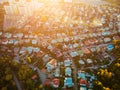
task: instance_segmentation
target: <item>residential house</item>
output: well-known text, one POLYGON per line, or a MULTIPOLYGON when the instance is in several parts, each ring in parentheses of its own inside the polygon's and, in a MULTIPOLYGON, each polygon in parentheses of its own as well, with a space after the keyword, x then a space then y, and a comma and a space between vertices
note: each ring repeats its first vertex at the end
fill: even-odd
POLYGON ((54 48, 50 51, 53 52, 57 57, 61 57, 62 55, 62 54, 61 50, 57 48, 54 48))
POLYGON ((42 58, 43 62, 46 63, 52 58, 47 54, 45 54, 42 58))
POLYGON ((23 47, 21 48, 19 53, 22 54, 26 52, 26 47, 23 47))
POLYGON ((87 63, 90 64, 94 63, 93 62, 91 59, 87 59, 87 63))
POLYGON ((60 79, 56 78, 55 77, 52 81, 52 83, 53 87, 58 88, 60 84, 60 79))
POLYGON ((86 54, 90 54, 91 53, 89 49, 87 48, 82 48, 83 53, 86 54))
POLYGON ((44 56, 46 54, 42 51, 40 51, 36 53, 36 57, 40 58, 44 56))
POLYGON ((81 78, 85 80, 86 79, 85 72, 80 70, 78 72, 78 78, 81 78))
POLYGON ((19 47, 15 47, 13 51, 15 56, 16 55, 19 53, 20 48, 19 47))
POLYGON ((32 44, 35 44, 33 45, 37 44, 37 40, 33 39, 35 40, 32 40, 32 44))
POLYGON ((120 40, 120 37, 116 35, 117 36, 113 36, 113 39, 116 40, 120 40))
POLYGON ((33 47, 33 52, 34 52, 38 53, 40 50, 40 48, 39 47, 35 47, 34 49, 33 47))
POLYGON ((68 88, 73 87, 74 84, 71 77, 66 77, 64 81, 64 87, 70 87, 68 88))
POLYGON ((85 63, 83 60, 79 60, 79 64, 84 65, 85 63))
POLYGON ((46 65, 47 69, 48 72, 52 72, 50 71, 54 69, 57 67, 57 61, 54 59, 50 60, 46 65))
POLYGON ((78 55, 83 56, 84 54, 82 50, 79 50, 77 51, 78 55))
POLYGON ((104 42, 106 43, 111 41, 111 38, 107 37, 108 38, 104 38, 104 42))
POLYGON ((11 38, 12 36, 12 34, 10 33, 5 33, 4 36, 6 38, 11 38))
POLYGON ((86 40, 85 42, 84 40, 84 44, 87 46, 91 45, 90 44, 88 40, 86 40))
POLYGON ((80 86, 80 90, 87 90, 87 88, 83 86, 80 86))
POLYGON ((56 68, 54 72, 54 76, 56 77, 60 77, 60 69, 58 68, 56 68))
POLYGON ((8 44, 8 40, 6 39, 4 39, 0 42, 4 45, 7 45, 8 44))
POLYGON ((65 67, 70 66, 72 62, 71 61, 70 59, 66 59, 68 60, 64 60, 64 65, 65 67))
POLYGON ((67 76, 71 76, 72 72, 71 68, 70 67, 66 67, 65 70, 65 75, 67 76))
POLYGON ((27 46, 27 50, 30 55, 33 51, 33 47, 29 46, 28 48, 27 46))
POLYGON ((18 38, 22 38, 23 37, 23 33, 18 33, 17 36, 18 38))
POLYGON ((90 48, 91 52, 95 52, 96 51, 96 47, 92 47, 90 48))
POLYGON ((113 50, 114 49, 114 45, 112 44, 108 44, 107 47, 108 51, 113 50))
POLYGON ((78 54, 76 51, 71 51, 70 53, 71 57, 75 57, 79 55, 78 54))
POLYGON ((79 81, 80 86, 87 86, 87 81, 81 78, 79 81))

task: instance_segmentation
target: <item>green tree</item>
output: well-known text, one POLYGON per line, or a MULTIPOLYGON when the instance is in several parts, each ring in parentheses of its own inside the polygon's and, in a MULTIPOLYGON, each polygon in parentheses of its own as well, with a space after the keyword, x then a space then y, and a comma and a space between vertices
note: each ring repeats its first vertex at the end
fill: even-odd
POLYGON ((10 81, 12 78, 12 74, 7 74, 5 78, 6 81, 10 81))

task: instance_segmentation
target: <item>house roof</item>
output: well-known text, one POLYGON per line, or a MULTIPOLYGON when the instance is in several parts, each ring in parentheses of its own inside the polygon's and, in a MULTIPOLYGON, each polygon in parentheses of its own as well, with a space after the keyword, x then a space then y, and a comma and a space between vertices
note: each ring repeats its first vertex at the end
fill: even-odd
POLYGON ((22 38, 23 37, 23 33, 19 33, 18 32, 17 37, 22 38))
POLYGON ((92 63, 92 60, 91 59, 87 59, 87 63, 90 63, 88 64, 92 63))
POLYGON ((43 56, 42 59, 44 62, 47 62, 50 58, 51 57, 47 54, 43 56))
POLYGON ((85 72, 81 71, 78 72, 78 77, 84 79, 86 79, 85 74, 85 72))
POLYGON ((108 50, 112 50, 114 47, 114 45, 112 44, 108 44, 107 47, 108 50))
POLYGON ((80 79, 79 81, 80 85, 85 86, 87 85, 87 81, 83 79, 80 79))
POLYGON ((83 55, 83 52, 84 51, 80 50, 76 52, 81 56, 83 55))
POLYGON ((97 51, 96 50, 96 47, 92 47, 89 49, 93 52, 97 51))
POLYGON ((20 53, 25 53, 26 49, 26 47, 22 47, 20 50, 20 53))
POLYGON ((59 77, 60 75, 60 69, 58 68, 57 67, 54 73, 55 77, 59 77))
POLYGON ((29 46, 28 48, 27 46, 27 50, 30 54, 33 50, 33 47, 29 46))
POLYGON ((14 49, 14 53, 18 53, 20 49, 19 47, 15 47, 14 49))
POLYGON ((79 60, 79 64, 84 64, 86 63, 82 60, 79 60))
POLYGON ((71 61, 68 59, 69 60, 64 60, 64 65, 66 66, 70 66, 71 65, 71 61))
POLYGON ((104 42, 108 42, 111 41, 111 38, 107 37, 109 38, 104 38, 104 42))
POLYGON ((78 52, 74 51, 73 51, 71 52, 70 53, 71 57, 75 57, 78 56, 78 52))
POLYGON ((57 64, 57 61, 54 59, 53 59, 49 61, 46 65, 48 71, 49 73, 52 69, 56 68, 57 64))
POLYGON ((6 33, 3 35, 7 38, 11 38, 12 34, 10 33, 6 33))
POLYGON ((54 59, 50 60, 48 63, 51 65, 56 66, 57 65, 57 61, 54 59))
POLYGON ((113 39, 116 40, 120 40, 120 37, 118 36, 114 36, 113 39))
POLYGON ((68 42, 69 40, 69 38, 67 37, 63 39, 65 40, 64 41, 68 42))
POLYGON ((77 43, 76 43, 72 45, 74 46, 72 47, 76 48, 80 45, 77 43))
POLYGON ((37 40, 32 40, 32 44, 37 44, 37 40))
POLYGON ((46 79, 44 83, 45 86, 49 86, 50 84, 50 79, 46 79))
POLYGON ((87 48, 82 48, 82 50, 85 54, 89 54, 90 52, 91 51, 87 48))
POLYGON ((58 42, 54 39, 50 42, 54 44, 58 42))
POLYGON ((2 39, 1 43, 2 41, 2 44, 8 44, 8 40, 6 39, 2 39))
POLYGON ((84 41, 84 44, 88 46, 89 45, 90 45, 89 41, 87 40, 88 41, 84 41))
POLYGON ((70 67, 67 67, 65 70, 65 74, 71 76, 71 73, 72 71, 70 67))
POLYGON ((68 78, 65 78, 64 82, 64 86, 72 87, 73 85, 72 78, 70 77, 66 77, 68 78))
POLYGON ((39 52, 40 50, 40 48, 38 47, 34 48, 33 49, 34 52, 39 52))
POLYGON ((52 81, 54 85, 59 85, 60 84, 60 80, 56 78, 54 79, 52 80, 54 81, 52 81))
POLYGON ((61 57, 62 55, 61 51, 59 50, 58 49, 55 53, 57 57, 61 57))
POLYGON ((0 32, 0 36, 1 35, 4 33, 0 32))
POLYGON ((80 90, 86 90, 88 89, 84 86, 82 86, 81 85, 80 90))
POLYGON ((45 54, 43 53, 45 52, 41 51, 37 53, 36 54, 37 57, 41 57, 45 54))
POLYGON ((52 50, 53 48, 52 44, 51 46, 50 44, 47 48, 47 49, 52 50))

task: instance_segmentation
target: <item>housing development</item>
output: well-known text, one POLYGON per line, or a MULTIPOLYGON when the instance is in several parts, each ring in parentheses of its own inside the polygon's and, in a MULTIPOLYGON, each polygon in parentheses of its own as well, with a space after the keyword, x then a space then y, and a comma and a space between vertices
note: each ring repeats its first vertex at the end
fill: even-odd
POLYGON ((120 28, 120 1, 116 0, 110 1, 112 0, 0 0, 0 90, 120 90, 120 28))

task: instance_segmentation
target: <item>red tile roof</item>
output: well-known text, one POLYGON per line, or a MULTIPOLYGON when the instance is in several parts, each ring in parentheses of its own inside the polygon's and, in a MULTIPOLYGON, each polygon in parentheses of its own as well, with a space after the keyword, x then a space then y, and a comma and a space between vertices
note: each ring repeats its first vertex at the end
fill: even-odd
POLYGON ((55 85, 59 85, 60 84, 60 80, 56 78, 54 79, 53 80, 53 84, 55 85))
POLYGON ((88 46, 90 45, 89 41, 84 41, 84 44, 88 46))
POLYGON ((83 79, 80 79, 79 81, 80 85, 87 85, 87 81, 83 79))
POLYGON ((87 48, 82 48, 83 53, 88 54, 90 53, 90 50, 87 48))

